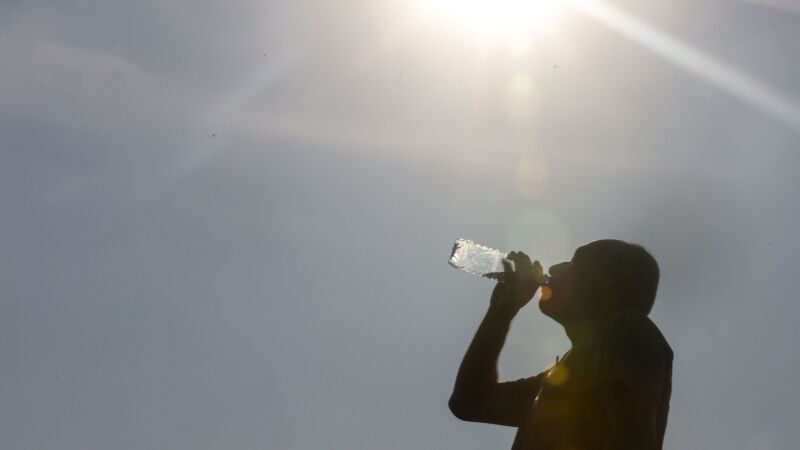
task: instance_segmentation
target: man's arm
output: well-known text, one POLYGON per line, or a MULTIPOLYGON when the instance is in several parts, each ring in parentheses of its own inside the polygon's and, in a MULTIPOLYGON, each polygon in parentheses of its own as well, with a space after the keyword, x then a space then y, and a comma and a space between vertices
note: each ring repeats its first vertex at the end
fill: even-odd
POLYGON ((527 400, 535 392, 536 378, 525 379, 506 383, 498 383, 497 361, 508 331, 513 315, 494 306, 490 306, 460 366, 453 391, 449 401, 449 406, 454 415, 460 419, 470 421, 492 423, 511 426, 518 426, 522 419, 527 400))
MULTIPOLYGON (((510 276, 505 282, 497 284, 492 294, 490 306, 471 343, 459 369, 454 389, 449 402, 450 408, 454 415, 462 420, 492 423, 511 426, 519 426, 528 401, 538 387, 538 377, 503 383, 498 383, 497 363, 513 318, 521 307, 529 302, 539 285, 522 278, 510 276)), ((535 269, 525 254, 512 253, 508 257, 515 262, 518 273, 526 273, 535 269)), ((511 272, 507 265, 506 273, 511 272)), ((541 266, 536 265, 541 272, 541 266)))

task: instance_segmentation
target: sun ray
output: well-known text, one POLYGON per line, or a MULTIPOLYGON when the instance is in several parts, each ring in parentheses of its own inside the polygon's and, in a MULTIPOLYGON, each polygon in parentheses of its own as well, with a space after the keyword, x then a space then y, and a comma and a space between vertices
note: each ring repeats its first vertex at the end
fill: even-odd
POLYGON ((652 27, 640 20, 616 8, 601 0, 563 0, 578 11, 592 18, 634 41, 652 52, 713 85, 725 91, 795 130, 800 132, 800 106, 785 95, 725 64, 695 49, 690 45, 652 27))
POLYGON ((763 7, 765 7, 797 14, 800 14, 800 3, 796 0, 738 0, 741 2, 763 7))

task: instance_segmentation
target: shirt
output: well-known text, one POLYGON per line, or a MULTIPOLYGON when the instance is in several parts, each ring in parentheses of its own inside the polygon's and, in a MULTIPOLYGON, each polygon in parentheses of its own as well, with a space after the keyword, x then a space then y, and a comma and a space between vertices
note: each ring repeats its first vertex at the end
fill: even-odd
POLYGON ((573 349, 552 367, 534 377, 503 383, 503 391, 512 394, 505 397, 516 405, 509 405, 508 411, 517 411, 520 416, 505 418, 507 424, 516 424, 519 427, 511 450, 602 449, 609 437, 611 429, 606 412, 617 388, 621 385, 650 396, 657 401, 656 436, 651 437, 656 449, 661 449, 667 420, 671 392, 672 350, 656 326, 646 315, 629 309, 617 313, 607 321, 585 347, 573 349))

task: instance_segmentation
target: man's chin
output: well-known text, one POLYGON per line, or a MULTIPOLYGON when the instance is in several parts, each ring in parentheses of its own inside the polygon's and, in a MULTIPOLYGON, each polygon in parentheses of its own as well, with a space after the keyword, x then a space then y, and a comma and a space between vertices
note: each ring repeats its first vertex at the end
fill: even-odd
POLYGON ((558 315, 558 311, 557 304, 553 302, 553 298, 548 300, 544 300, 540 299, 538 303, 538 307, 543 314, 547 316, 555 319, 558 315))

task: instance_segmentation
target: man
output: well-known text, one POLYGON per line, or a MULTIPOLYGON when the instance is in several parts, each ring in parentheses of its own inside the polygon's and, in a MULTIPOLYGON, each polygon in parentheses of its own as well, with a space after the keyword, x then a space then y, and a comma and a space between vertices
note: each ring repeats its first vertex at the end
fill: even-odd
POLYGON ((551 266, 549 284, 543 287, 539 307, 542 312, 563 325, 572 347, 552 368, 533 377, 510 382, 498 383, 497 361, 512 319, 532 298, 543 280, 541 265, 520 252, 512 252, 508 257, 514 264, 505 263, 505 270, 492 294, 489 308, 461 364, 449 405, 454 415, 463 420, 519 427, 511 450, 580 450, 662 449, 671 391, 672 350, 658 329, 647 316, 654 302, 659 276, 658 266, 654 258, 640 246, 616 240, 599 240, 578 248, 571 261, 551 266))

